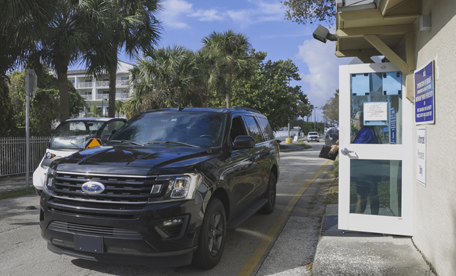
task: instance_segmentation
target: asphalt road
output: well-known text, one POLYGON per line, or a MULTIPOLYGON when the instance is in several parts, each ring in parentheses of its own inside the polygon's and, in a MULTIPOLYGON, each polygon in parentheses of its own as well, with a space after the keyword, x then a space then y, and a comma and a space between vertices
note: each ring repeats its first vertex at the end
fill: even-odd
MULTIPOLYGON (((34 195, 0 201, 0 275, 162 275, 303 275, 310 275, 310 269, 305 266, 312 262, 318 240, 321 217, 324 211, 324 188, 314 176, 321 171, 327 160, 317 158, 322 143, 311 143, 314 148, 303 151, 282 152, 280 164, 281 173, 277 187, 276 211, 269 215, 254 215, 235 230, 228 232, 224 254, 220 263, 213 270, 205 271, 188 266, 184 267, 158 269, 149 267, 106 264, 77 259, 67 256, 57 255, 47 250, 46 243, 40 236, 39 217, 39 197, 34 195)), ((329 164, 320 175, 328 174, 329 164)))

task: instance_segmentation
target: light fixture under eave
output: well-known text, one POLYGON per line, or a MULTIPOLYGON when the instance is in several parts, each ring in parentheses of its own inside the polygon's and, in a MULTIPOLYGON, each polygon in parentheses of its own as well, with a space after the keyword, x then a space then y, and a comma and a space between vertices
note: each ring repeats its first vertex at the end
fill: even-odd
POLYGON ((338 36, 334 34, 331 34, 328 29, 320 25, 314 30, 313 35, 314 39, 318 40, 324 43, 326 43, 327 40, 333 41, 337 41, 338 40, 338 36))

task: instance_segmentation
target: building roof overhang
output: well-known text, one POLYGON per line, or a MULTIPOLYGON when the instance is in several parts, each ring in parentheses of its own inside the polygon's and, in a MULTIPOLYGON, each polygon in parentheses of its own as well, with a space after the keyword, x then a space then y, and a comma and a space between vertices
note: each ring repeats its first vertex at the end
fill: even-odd
POLYGON ((406 75, 412 74, 416 67, 415 54, 415 25, 417 21, 421 16, 422 8, 421 0, 366 0, 362 1, 344 0, 337 0, 337 10, 336 19, 337 29, 336 34, 338 38, 335 55, 339 57, 357 57, 362 61, 366 63, 373 62, 371 56, 384 56, 406 75), (401 56, 397 53, 406 53, 401 56), (357 3, 356 7, 353 3, 357 3))

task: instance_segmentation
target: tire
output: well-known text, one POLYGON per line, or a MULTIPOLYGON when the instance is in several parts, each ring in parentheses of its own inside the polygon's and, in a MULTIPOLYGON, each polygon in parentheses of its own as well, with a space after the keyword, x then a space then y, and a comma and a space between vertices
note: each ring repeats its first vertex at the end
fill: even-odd
POLYGON ((197 249, 193 255, 192 265, 199 268, 206 269, 210 269, 216 266, 220 261, 224 248, 226 237, 226 218, 224 206, 220 200, 216 198, 214 198, 209 201, 200 232, 197 249))
POLYGON ((264 197, 268 199, 268 201, 259 211, 259 213, 264 214, 269 214, 273 212, 274 210, 276 199, 276 178, 274 174, 270 172, 268 187, 264 195, 264 197))

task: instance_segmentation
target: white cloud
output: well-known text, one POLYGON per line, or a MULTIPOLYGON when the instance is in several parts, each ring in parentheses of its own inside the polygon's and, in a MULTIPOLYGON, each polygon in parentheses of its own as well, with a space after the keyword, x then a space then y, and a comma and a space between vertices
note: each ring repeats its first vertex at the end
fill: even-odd
POLYGON ((215 9, 205 10, 199 9, 198 11, 190 15, 192 17, 197 17, 199 21, 222 21, 224 18, 222 14, 216 10, 215 9))
POLYGON ((251 9, 237 10, 231 10, 227 11, 228 16, 235 22, 243 27, 253 24, 258 23, 276 21, 284 21, 284 13, 281 7, 280 2, 274 1, 273 2, 253 0, 248 1, 256 7, 251 9))
POLYGON ((190 26, 183 20, 186 16, 193 13, 192 4, 182 0, 168 0, 163 2, 163 8, 159 15, 160 20, 162 21, 164 26, 171 28, 180 29, 189 28, 190 26))
POLYGON ((195 18, 199 21, 203 21, 207 22, 214 21, 222 21, 229 18, 235 23, 243 27, 253 24, 258 23, 284 20, 284 13, 280 2, 268 0, 249 0, 249 2, 254 8, 235 10, 222 10, 215 8, 193 10, 194 5, 184 0, 167 0, 163 2, 163 9, 158 15, 165 28, 180 29, 190 28, 189 24, 186 20, 190 17, 195 18))
POLYGON ((321 107, 330 99, 338 88, 339 84, 338 74, 339 70, 339 65, 348 64, 351 59, 343 59, 335 57, 335 44, 330 42, 325 44, 315 40, 306 40, 303 44, 299 46, 299 51, 298 58, 308 65, 309 73, 301 75, 302 81, 308 84, 309 89, 306 91, 310 101, 314 106, 321 107))

